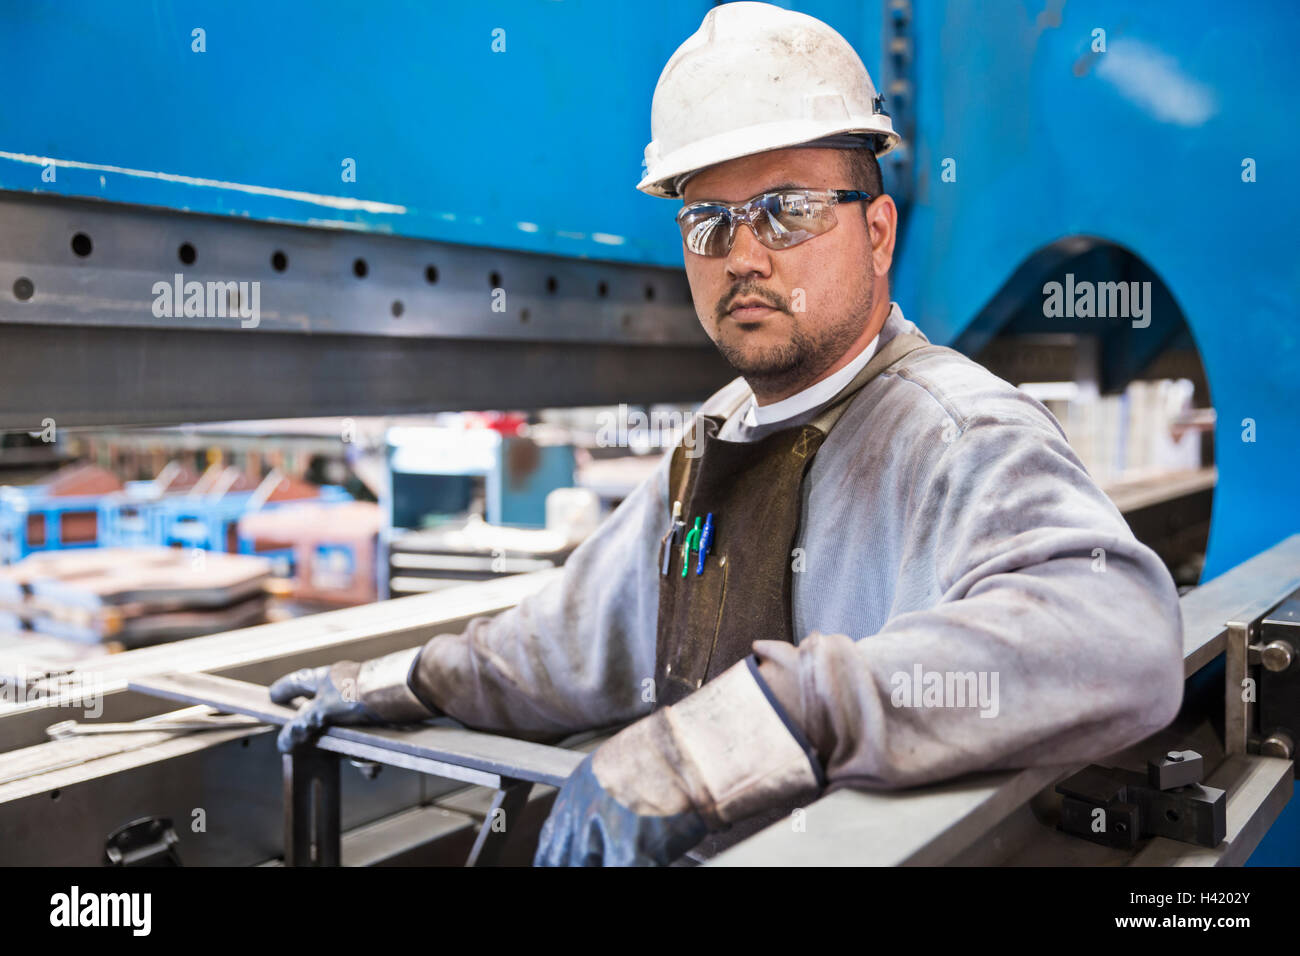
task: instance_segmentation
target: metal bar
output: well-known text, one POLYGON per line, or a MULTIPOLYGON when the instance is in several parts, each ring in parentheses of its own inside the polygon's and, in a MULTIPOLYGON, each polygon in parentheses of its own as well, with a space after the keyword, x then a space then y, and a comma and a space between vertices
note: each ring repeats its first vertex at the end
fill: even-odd
POLYGON ((51 417, 60 427, 181 424, 192 422, 298 417, 422 414, 437 411, 509 409, 700 401, 735 376, 716 352, 690 346, 611 343, 495 341, 264 332, 21 325, 0 323, 0 379, 6 386, 0 429, 39 431, 51 417))
POLYGON ((796 829, 790 821, 778 822, 708 861, 711 866, 939 865, 976 841, 1009 813, 1072 772, 1069 768, 1056 767, 981 775, 921 789, 898 792, 836 791, 805 808, 801 825, 796 829))
POLYGON ((502 786, 495 793, 491 804, 479 830, 466 862, 466 867, 483 867, 497 865, 503 849, 519 818, 533 786, 531 782, 514 780, 502 782, 502 786))
POLYGON ((47 734, 53 739, 64 739, 78 736, 129 733, 148 733, 162 731, 195 732, 247 726, 253 723, 239 715, 233 719, 216 715, 208 715, 188 719, 162 720, 149 719, 133 722, 88 722, 66 721, 54 724, 47 728, 47 734))
MULTIPOLYGON (((351 757, 398 765, 407 755, 448 765, 446 776, 464 780, 463 770, 476 772, 468 782, 477 782, 484 773, 561 786, 584 755, 555 747, 449 726, 423 726, 416 730, 396 730, 373 727, 329 727, 321 736, 330 738, 330 750, 351 757)), ((247 714, 268 723, 283 725, 296 715, 295 709, 271 703, 264 686, 203 674, 166 674, 130 681, 132 690, 190 704, 206 704, 221 712, 247 714)))
MULTIPOLYGON (((214 730, 212 735, 194 735, 163 730, 152 733, 134 733, 119 735, 89 735, 64 738, 0 754, 0 803, 31 792, 40 785, 61 776, 60 771, 76 771, 118 755, 132 755, 152 751, 160 745, 191 738, 200 739, 207 737, 214 742, 223 742, 239 736, 230 734, 230 730, 250 732, 268 729, 253 720, 242 727, 230 726, 214 730)), ((176 712, 182 715, 207 708, 196 708, 176 712)), ((74 782, 61 780, 53 786, 74 782)))
POLYGON ((1182 596, 1180 603, 1183 619, 1185 676, 1190 676, 1224 651, 1229 621, 1253 620, 1261 616, 1288 594, 1300 586, 1300 533, 1284 538, 1272 547, 1182 596))
POLYGON ((354 759, 364 760, 475 785, 498 789, 502 784, 502 777, 498 774, 481 772, 441 761, 414 756, 391 749, 372 746, 354 741, 339 741, 326 734, 316 741, 317 748, 354 759))
POLYGON ((311 749, 283 756, 284 800, 284 859, 287 866, 338 866, 341 858, 340 843, 341 838, 339 760, 338 756, 311 749))
POLYGON ((339 230, 327 230, 83 200, 0 191, 0 257, 9 280, 0 289, 0 323, 66 327, 233 332, 254 342, 265 333, 288 332, 298 341, 318 334, 398 338, 413 346, 419 339, 471 340, 483 354, 502 341, 685 346, 707 353, 715 350, 697 319, 683 270, 339 230), (225 282, 258 283, 256 320, 238 315, 225 282), (182 276, 182 300, 189 282, 202 283, 201 317, 176 308, 176 274, 182 276), (77 234, 88 240, 85 256, 74 253, 70 242, 77 234), (18 277, 29 281, 22 298, 10 286, 18 277), (182 244, 194 253, 190 264, 177 258, 182 244), (213 297, 209 313, 208 282, 224 284, 213 297), (157 282, 170 288, 166 296, 154 290, 157 282))
POLYGON ((1248 744, 1251 733, 1251 719, 1254 709, 1245 699, 1246 695, 1248 668, 1248 648, 1253 639, 1254 619, 1243 619, 1229 622, 1224 639, 1225 649, 1224 705, 1225 709, 1224 738, 1225 753, 1231 755, 1245 755, 1248 751, 1248 744))

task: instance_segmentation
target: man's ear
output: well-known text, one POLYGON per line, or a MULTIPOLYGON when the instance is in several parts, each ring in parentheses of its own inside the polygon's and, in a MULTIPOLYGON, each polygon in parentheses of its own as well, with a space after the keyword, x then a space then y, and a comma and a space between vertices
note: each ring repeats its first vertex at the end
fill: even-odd
POLYGON ((882 194, 868 204, 865 212, 869 238, 872 248, 873 269, 876 275, 885 275, 891 267, 897 235, 897 209, 892 198, 887 194, 882 194))

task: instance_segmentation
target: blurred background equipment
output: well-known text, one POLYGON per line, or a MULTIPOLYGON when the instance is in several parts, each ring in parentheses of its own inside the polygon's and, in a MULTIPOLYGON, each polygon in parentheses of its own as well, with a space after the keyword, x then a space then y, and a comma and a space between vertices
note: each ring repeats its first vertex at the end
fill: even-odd
POLYGON ((277 577, 288 582, 286 593, 300 602, 318 601, 333 605, 348 605, 372 602, 376 599, 375 563, 377 542, 382 520, 379 507, 375 503, 353 501, 345 503, 309 504, 242 515, 238 524, 239 549, 241 553, 257 555, 270 560, 277 577))
POLYGON ((23 625, 38 633, 87 643, 110 642, 123 649, 216 632, 264 622, 266 606, 265 584, 270 578, 270 563, 260 558, 167 548, 114 549, 100 548, 34 555, 0 571, 0 611, 14 625, 23 625))
POLYGON ((17 560, 37 551, 96 547, 100 542, 100 527, 98 511, 100 496, 120 490, 123 486, 118 478, 104 469, 90 464, 69 464, 56 471, 40 483, 28 486, 0 486, 0 563, 17 560))

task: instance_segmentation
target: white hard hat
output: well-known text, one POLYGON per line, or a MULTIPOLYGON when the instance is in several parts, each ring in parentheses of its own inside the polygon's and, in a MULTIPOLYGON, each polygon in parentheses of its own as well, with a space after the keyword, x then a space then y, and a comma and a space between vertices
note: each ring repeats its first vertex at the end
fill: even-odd
POLYGON ((873 137, 877 157, 893 149, 899 141, 866 68, 850 44, 832 28, 810 16, 760 2, 734 2, 710 9, 699 29, 678 48, 662 71, 654 93, 651 116, 652 140, 645 150, 646 174, 636 188, 648 194, 666 198, 678 198, 681 177, 717 163, 773 149, 807 144, 840 134, 857 134, 873 137))

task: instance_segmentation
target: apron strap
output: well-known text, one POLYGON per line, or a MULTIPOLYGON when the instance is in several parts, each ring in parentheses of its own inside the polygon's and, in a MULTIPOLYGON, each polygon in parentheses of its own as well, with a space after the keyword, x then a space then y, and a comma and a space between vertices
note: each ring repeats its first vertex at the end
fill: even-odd
MULTIPOLYGON (((911 352, 931 343, 915 333, 898 333, 875 353, 869 361, 837 396, 833 404, 809 423, 825 435, 829 433, 847 407, 850 399, 873 378, 911 352)), ((685 500, 690 471, 682 455, 674 454, 670 467, 669 488, 674 497, 669 500, 685 500)), ((739 389, 739 397, 708 417, 714 419, 719 428, 746 404, 752 397, 752 389, 739 389)))
POLYGON ((926 339, 911 333, 899 333, 878 350, 848 385, 839 394, 833 404, 821 412, 810 424, 825 435, 829 433, 847 408, 850 399, 862 388, 883 371, 913 351, 930 343, 926 339))
MULTIPOLYGON (((884 370, 909 353, 929 343, 926 339, 912 333, 898 333, 872 356, 870 360, 835 398, 835 402, 810 423, 825 434, 829 432, 845 409, 848 399, 884 370)), ((722 422, 727 421, 752 398, 752 390, 744 389, 737 398, 715 414, 722 422)))

